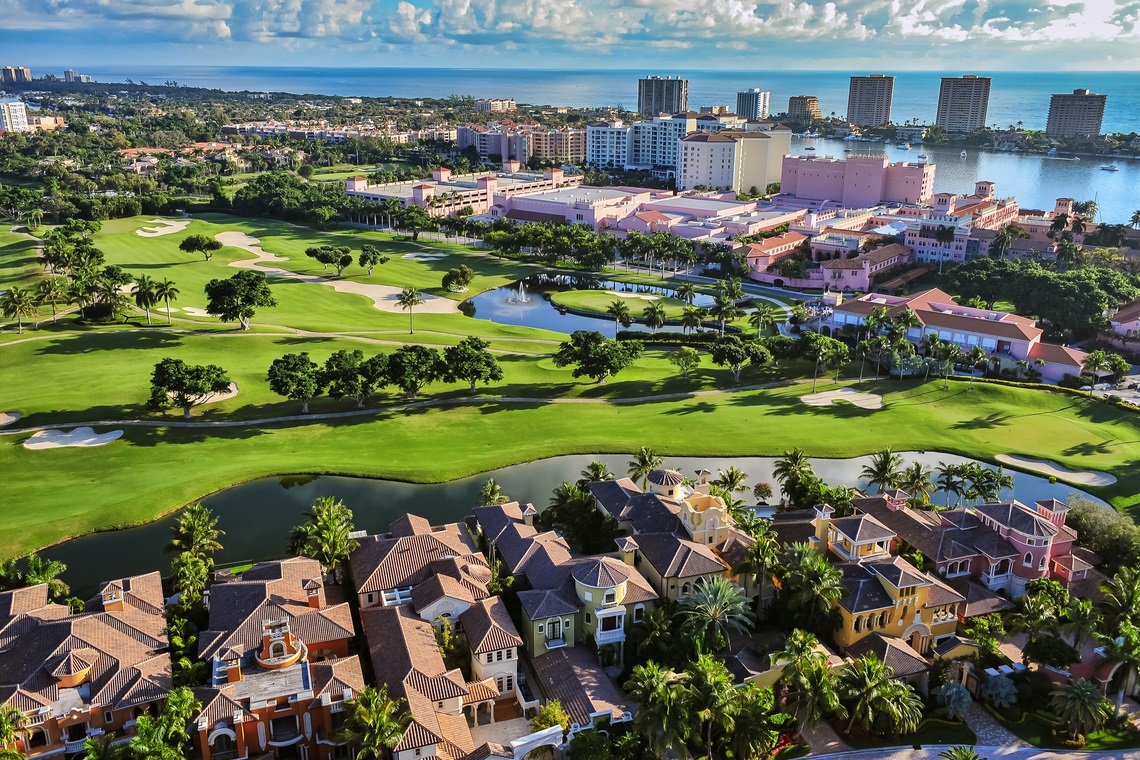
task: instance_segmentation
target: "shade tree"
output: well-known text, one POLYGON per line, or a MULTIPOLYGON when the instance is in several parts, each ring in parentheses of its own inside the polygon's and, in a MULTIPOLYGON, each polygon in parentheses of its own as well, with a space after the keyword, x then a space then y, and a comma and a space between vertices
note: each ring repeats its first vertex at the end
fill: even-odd
POLYGON ((467 382, 471 393, 475 394, 477 383, 497 382, 503 380, 503 371, 497 360, 489 350, 491 343, 481 338, 472 336, 462 340, 456 345, 445 348, 443 353, 444 379, 448 382, 467 382))
POLYGON ((179 249, 184 252, 189 253, 201 254, 206 261, 210 261, 214 253, 223 247, 222 243, 217 240, 201 234, 192 234, 181 241, 179 245, 179 249))
POLYGON ((267 374, 270 389, 276 394, 302 403, 302 414, 308 414, 310 400, 320 394, 322 387, 320 368, 310 358, 307 352, 287 354, 273 361, 267 374))
POLYGON ((372 275, 374 267, 385 264, 391 259, 387 256, 382 254, 379 249, 370 244, 364 244, 361 249, 358 259, 358 264, 362 267, 366 268, 368 275, 372 275))
POLYGON ((267 280, 264 274, 250 270, 244 270, 227 279, 213 279, 206 284, 205 289, 207 300, 206 312, 225 322, 239 321, 241 331, 249 330, 251 320, 259 308, 275 307, 278 303, 273 296, 267 280))
POLYGON ((410 398, 415 398, 423 387, 444 377, 446 372, 446 367, 440 353, 435 349, 420 345, 405 345, 388 355, 386 376, 389 383, 398 387, 410 398))
POLYGON ((156 411, 176 406, 182 408, 184 418, 190 418, 192 408, 207 402, 216 395, 230 391, 231 381, 225 370, 216 365, 190 365, 179 359, 168 357, 155 364, 151 380, 151 392, 148 402, 148 407, 156 411))
POLYGON ((604 383, 606 379, 617 374, 631 365, 642 355, 643 345, 640 341, 620 341, 606 338, 596 331, 580 331, 573 332, 570 340, 561 343, 553 359, 555 366, 560 367, 573 366, 572 377, 589 377, 599 383, 604 383))
POLYGON ((387 355, 379 354, 365 360, 362 350, 339 350, 329 356, 319 373, 319 382, 326 390, 327 395, 336 401, 347 397, 355 401, 357 408, 362 408, 370 396, 379 388, 386 384, 387 374, 387 355))

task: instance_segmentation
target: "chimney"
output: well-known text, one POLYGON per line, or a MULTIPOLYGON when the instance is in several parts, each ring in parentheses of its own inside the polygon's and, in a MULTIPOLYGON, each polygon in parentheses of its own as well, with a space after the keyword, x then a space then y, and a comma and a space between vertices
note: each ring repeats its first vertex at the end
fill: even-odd
POLYGON ((830 524, 831 517, 835 510, 829 504, 819 504, 814 507, 816 531, 814 545, 821 551, 825 551, 830 524))
POLYGON ((104 588, 101 594, 103 610, 107 612, 114 611, 123 611, 125 607, 124 594, 122 587, 116 582, 107 584, 104 588))
POLYGON ((315 609, 322 609, 325 605, 325 600, 323 584, 319 580, 311 579, 304 582, 303 587, 307 596, 308 607, 315 609))
POLYGON ((905 508, 909 497, 908 493, 900 489, 893 489, 882 494, 887 506, 890 511, 900 511, 905 508))
POLYGON ((533 526, 534 516, 538 513, 537 510, 532 503, 527 503, 522 512, 524 525, 533 526))
POLYGON ((231 648, 222 653, 222 658, 225 662, 226 682, 231 684, 242 681, 242 676, 240 664, 241 660, 240 653, 231 648))
POLYGON ((626 536, 614 540, 617 545, 619 553, 623 562, 628 565, 635 565, 636 552, 638 545, 635 538, 626 536))

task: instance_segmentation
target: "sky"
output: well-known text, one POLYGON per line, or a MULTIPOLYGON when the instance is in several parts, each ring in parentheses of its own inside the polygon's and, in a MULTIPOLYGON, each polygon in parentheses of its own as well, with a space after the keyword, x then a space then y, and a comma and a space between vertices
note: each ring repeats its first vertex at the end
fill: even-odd
POLYGON ((1140 70, 1140 0, 1080 0, 1052 3, 1045 0, 796 0, 761 2, 727 0, 0 0, 0 65, 113 64, 464 67, 508 67, 601 69, 669 65, 679 68, 856 69, 881 64, 912 70, 958 69, 965 60, 993 71, 1140 70))

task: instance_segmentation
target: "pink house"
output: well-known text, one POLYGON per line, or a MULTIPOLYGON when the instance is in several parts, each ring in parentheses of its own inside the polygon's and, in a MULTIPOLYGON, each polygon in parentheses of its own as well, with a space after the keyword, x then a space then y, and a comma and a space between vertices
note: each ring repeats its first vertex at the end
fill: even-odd
POLYGON ((759 242, 744 246, 749 267, 752 273, 761 274, 765 272, 767 268, 779 260, 793 254, 802 245, 804 241, 808 240, 807 236, 797 232, 787 232, 780 235, 765 239, 759 242))
POLYGON ((1113 332, 1122 337, 1135 339, 1140 336, 1140 300, 1136 300, 1119 308, 1115 314, 1110 317, 1110 322, 1113 332))
POLYGON ((891 165, 885 156, 852 156, 844 160, 831 158, 802 156, 784 156, 781 177, 781 196, 786 200, 833 202, 849 208, 860 208, 889 203, 926 204, 932 197, 936 166, 932 164, 904 162, 891 165))
POLYGON ((821 265, 823 270, 824 287, 831 290, 869 291, 874 283, 876 275, 898 265, 908 263, 912 260, 912 253, 906 246, 895 243, 861 255, 846 259, 834 259, 823 261, 821 265))

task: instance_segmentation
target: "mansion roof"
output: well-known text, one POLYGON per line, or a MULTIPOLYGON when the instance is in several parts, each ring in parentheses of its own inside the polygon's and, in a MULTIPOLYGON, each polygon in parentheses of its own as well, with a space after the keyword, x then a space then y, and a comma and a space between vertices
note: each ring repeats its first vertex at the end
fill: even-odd
POLYGON ((872 653, 892 669, 895 678, 906 678, 926 672, 930 665, 928 661, 901 638, 884 635, 878 632, 873 632, 861 638, 847 648, 846 653, 849 657, 858 658, 872 653))
POLYGON ((458 557, 472 565, 487 565, 462 524, 454 523, 433 528, 426 520, 409 514, 391 524, 389 534, 368 536, 352 554, 350 560, 351 571, 359 593, 379 592, 415 585, 428 579, 433 572, 431 566, 435 561, 458 557))

